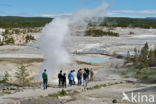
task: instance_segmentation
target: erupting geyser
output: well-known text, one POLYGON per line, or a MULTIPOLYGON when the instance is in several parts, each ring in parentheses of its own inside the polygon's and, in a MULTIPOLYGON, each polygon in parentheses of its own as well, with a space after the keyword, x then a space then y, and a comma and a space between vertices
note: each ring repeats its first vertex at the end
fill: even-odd
POLYGON ((68 25, 69 25, 68 19, 58 18, 57 18, 53 20, 54 21, 46 25, 42 31, 42 34, 40 42, 41 43, 40 45, 43 52, 44 53, 45 61, 43 65, 42 70, 45 68, 48 70, 49 74, 53 74, 51 75, 54 76, 58 69, 57 68, 58 65, 69 63, 70 61, 69 55, 66 50, 64 46, 64 44, 65 40, 64 40, 66 35, 69 33, 69 29, 68 25))
POLYGON ((40 77, 44 68, 48 69, 49 79, 52 75, 52 77, 57 77, 56 72, 57 72, 61 69, 58 69, 58 66, 63 64, 67 64, 70 63, 70 56, 67 51, 65 47, 65 42, 67 35, 73 34, 74 30, 73 29, 78 26, 80 26, 84 28, 85 29, 88 23, 88 20, 90 20, 97 23, 98 21, 99 23, 99 17, 105 17, 106 15, 106 8, 109 6, 105 3, 102 4, 102 5, 94 9, 81 9, 75 13, 70 17, 58 17, 56 18, 50 23, 45 26, 42 31, 42 35, 40 41, 40 47, 44 54, 45 60, 42 67, 40 73, 40 77))

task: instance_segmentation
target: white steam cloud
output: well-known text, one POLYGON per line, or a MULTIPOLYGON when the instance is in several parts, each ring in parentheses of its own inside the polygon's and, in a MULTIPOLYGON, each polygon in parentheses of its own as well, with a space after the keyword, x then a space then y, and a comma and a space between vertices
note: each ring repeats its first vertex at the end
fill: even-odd
MULTIPOLYGON (((81 9, 75 13, 73 13, 72 17, 56 17, 52 22, 48 24, 43 28, 40 43, 41 50, 43 51, 45 59, 45 61, 41 69, 41 73, 45 68, 48 70, 49 78, 52 76, 53 77, 57 77, 56 72, 57 72, 61 69, 58 69, 58 66, 70 63, 70 56, 67 51, 65 47, 66 39, 68 35, 74 34, 73 28, 76 28, 77 26, 81 26, 85 28, 86 28, 87 25, 89 20, 91 20, 95 22, 97 22, 98 18, 101 17, 105 17, 106 15, 106 9, 108 6, 108 4, 107 3, 103 3, 102 5, 94 9, 81 9)), ((68 40, 69 42, 69 39, 68 40)))

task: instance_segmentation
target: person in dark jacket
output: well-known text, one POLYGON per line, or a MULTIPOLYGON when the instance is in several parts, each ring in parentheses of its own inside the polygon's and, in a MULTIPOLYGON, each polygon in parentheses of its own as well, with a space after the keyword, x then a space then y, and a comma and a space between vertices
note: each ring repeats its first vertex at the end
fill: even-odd
POLYGON ((77 73, 78 85, 81 85, 82 77, 82 69, 79 69, 77 73))
POLYGON ((85 71, 84 70, 83 77, 83 86, 86 87, 87 87, 88 81, 88 76, 89 76, 87 72, 85 71))
POLYGON ((89 75, 90 70, 87 68, 86 69, 86 73, 89 75))
POLYGON ((46 72, 47 70, 45 68, 43 74, 42 72, 43 85, 43 89, 47 89, 48 85, 48 74, 46 72))
POLYGON ((62 70, 61 69, 59 74, 58 75, 59 85, 58 85, 60 89, 62 87, 62 83, 63 79, 62 70))
POLYGON ((62 87, 65 88, 66 88, 66 73, 63 74, 62 87))

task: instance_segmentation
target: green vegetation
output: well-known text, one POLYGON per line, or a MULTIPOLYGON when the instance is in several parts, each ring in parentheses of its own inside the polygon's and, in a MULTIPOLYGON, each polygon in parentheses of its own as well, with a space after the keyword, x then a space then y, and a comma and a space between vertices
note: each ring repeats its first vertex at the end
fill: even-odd
POLYGON ((37 40, 31 35, 27 35, 26 38, 26 42, 30 42, 32 40, 37 40))
POLYGON ((92 87, 88 87, 87 90, 99 89, 100 88, 109 86, 110 85, 102 84, 100 85, 96 85, 92 87))
POLYGON ((9 81, 9 77, 10 77, 9 73, 6 71, 4 75, 3 82, 6 83, 9 81))
MULTIPOLYGON (((42 27, 46 24, 53 20, 53 18, 41 17, 25 17, 9 16, 0 16, 0 28, 29 28, 38 27, 42 27)), ((98 25, 100 26, 117 27, 132 27, 149 28, 156 28, 156 20, 154 19, 137 18, 133 18, 119 17, 108 17, 106 18, 102 18, 98 19, 101 21, 102 19, 102 22, 98 25)), ((88 26, 97 26, 97 23, 89 22, 88 26)))
POLYGON ((1 83, 8 83, 10 75, 9 74, 7 71, 5 71, 4 76, 5 77, 1 79, 0 82, 1 83))
POLYGON ((60 96, 66 96, 67 94, 67 93, 63 88, 62 91, 58 93, 53 94, 49 94, 48 97, 54 97, 58 98, 60 96))
POLYGON ((16 27, 20 28, 18 27, 23 28, 38 27, 42 27, 46 24, 53 20, 53 18, 49 18, 37 17, 24 17, 10 16, 0 16, 0 28, 18 28, 16 27))
POLYGON ((131 58, 129 51, 126 59, 126 64, 131 63, 133 63, 129 65, 131 66, 127 66, 128 70, 121 74, 125 74, 127 76, 133 76, 137 78, 142 80, 147 79, 156 79, 155 74, 156 76, 156 68, 153 67, 156 67, 156 49, 154 50, 150 49, 152 50, 149 50, 149 46, 147 42, 146 42, 144 46, 144 47, 141 48, 141 50, 137 50, 136 48, 134 49, 135 55, 132 57, 131 58))
POLYGON ((7 94, 11 94, 11 92, 9 91, 5 91, 2 93, 7 94))
MULTIPOLYGON (((106 18, 100 18, 103 22, 99 24, 99 26, 103 26, 114 27, 133 27, 148 28, 156 28, 156 20, 154 19, 139 18, 135 18, 121 17, 108 17, 106 18)), ((90 26, 95 26, 98 24, 91 22, 87 25, 90 26)))
POLYGON ((151 79, 156 78, 155 74, 156 76, 156 68, 149 68, 148 70, 146 69, 141 70, 139 74, 135 74, 137 75, 135 77, 142 80, 150 79, 153 80, 151 79))
POLYGON ((120 34, 116 33, 110 31, 108 32, 97 29, 88 29, 90 30, 86 30, 85 35, 86 36, 100 37, 101 36, 114 36, 118 37, 119 35, 120 34))
POLYGON ((14 40, 11 36, 10 38, 10 32, 7 28, 5 31, 5 32, 2 33, 3 39, 4 40, 0 42, 0 45, 9 44, 14 44, 15 41, 14 40))
POLYGON ((135 47, 134 51, 135 53, 134 57, 131 57, 129 52, 128 52, 126 60, 126 63, 132 62, 135 67, 140 69, 140 70, 144 68, 156 66, 156 49, 154 50, 151 49, 149 52, 149 47, 147 41, 144 46, 141 50, 137 50, 135 47))
POLYGON ((22 38, 21 41, 22 39, 26 41, 27 44, 28 42, 36 40, 34 37, 34 36, 27 34, 25 33, 30 29, 18 29, 14 28, 12 29, 4 29, 6 30, 2 33, 3 39, 0 43, 0 45, 6 45, 11 44, 15 44, 15 40, 13 39, 17 39, 15 37, 17 36, 18 38, 18 35, 26 35, 25 39, 22 38))
POLYGON ((3 38, 4 36, 3 41, 0 42, 0 45, 9 44, 14 44, 15 41, 14 40, 10 35, 11 33, 7 28, 2 34, 3 38))
POLYGON ((15 74, 17 75, 15 76, 17 79, 17 81, 19 85, 24 87, 25 86, 29 85, 29 80, 28 76, 29 78, 29 73, 25 66, 21 65, 23 66, 19 67, 19 68, 16 72, 15 74))
POLYGON ((14 44, 14 40, 11 36, 10 38, 5 38, 5 44, 14 44))
POLYGON ((92 88, 97 89, 102 87, 106 87, 108 85, 104 84, 102 85, 97 85, 92 88))

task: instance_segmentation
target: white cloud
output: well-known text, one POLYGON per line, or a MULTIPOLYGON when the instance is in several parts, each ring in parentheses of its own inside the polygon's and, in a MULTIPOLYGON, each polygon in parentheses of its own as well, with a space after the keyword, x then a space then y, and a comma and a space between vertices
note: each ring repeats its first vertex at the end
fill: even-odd
MULTIPOLYGON (((114 17, 136 17, 140 18, 141 16, 141 18, 148 17, 156 17, 156 10, 139 10, 141 11, 137 10, 119 10, 109 11, 108 9, 107 14, 107 16, 114 17)), ((60 17, 60 16, 64 17, 68 17, 72 16, 73 13, 67 12, 69 13, 57 13, 43 14, 28 14, 24 13, 22 14, 18 14, 16 15, 23 16, 27 16, 30 17, 28 16, 33 17, 60 17)), ((2 15, 1 11, 0 12, 2 15)))
POLYGON ((156 10, 139 10, 141 11, 133 10, 119 10, 115 11, 108 11, 108 14, 106 15, 111 16, 124 16, 127 17, 125 16, 132 17, 156 17, 156 10))
MULTIPOLYGON (((149 17, 156 17, 156 10, 139 10, 141 11, 135 10, 117 10, 115 11, 107 11, 107 16, 108 16, 112 17, 110 16, 115 17, 142 17, 140 18, 149 17)), ((51 17, 66 16, 72 16, 73 13, 57 13, 53 14, 42 14, 37 16, 46 17, 51 17)))
POLYGON ((52 17, 65 16, 71 16, 73 14, 71 13, 56 13, 54 14, 42 14, 39 16, 44 17, 52 17))

